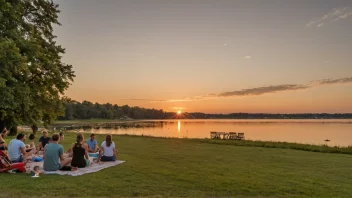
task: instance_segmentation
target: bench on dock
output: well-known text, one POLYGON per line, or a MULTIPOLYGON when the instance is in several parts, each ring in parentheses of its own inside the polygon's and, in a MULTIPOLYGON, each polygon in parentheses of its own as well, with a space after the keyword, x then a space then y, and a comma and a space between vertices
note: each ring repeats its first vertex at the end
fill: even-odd
POLYGON ((244 133, 238 133, 237 138, 237 139, 241 140, 245 139, 244 133))
POLYGON ((229 139, 236 139, 237 137, 237 133, 235 132, 229 132, 229 139))
POLYGON ((210 132, 211 138, 212 139, 221 139, 221 137, 219 133, 215 132, 210 132))
POLYGON ((244 133, 228 132, 210 132, 210 135, 211 139, 223 139, 227 140, 225 139, 237 140, 241 140, 245 139, 244 133))

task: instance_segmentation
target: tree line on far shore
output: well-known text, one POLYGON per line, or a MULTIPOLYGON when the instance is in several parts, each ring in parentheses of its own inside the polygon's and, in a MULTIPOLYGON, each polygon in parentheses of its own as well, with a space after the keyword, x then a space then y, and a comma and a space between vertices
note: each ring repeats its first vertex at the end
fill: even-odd
POLYGON ((108 103, 104 104, 94 103, 87 101, 79 102, 72 100, 67 100, 64 102, 65 106, 65 113, 63 116, 59 116, 58 120, 92 119, 123 119, 127 118, 136 119, 352 119, 352 113, 338 114, 319 113, 285 114, 252 113, 241 113, 219 114, 209 114, 197 112, 193 113, 183 113, 179 115, 175 112, 167 112, 161 109, 149 109, 138 107, 133 107, 126 105, 120 106, 116 104, 112 104, 108 103))
POLYGON ((123 118, 142 119, 162 119, 171 118, 177 114, 174 113, 166 112, 162 110, 141 108, 142 107, 131 107, 127 105, 120 106, 115 104, 114 105, 109 103, 104 104, 94 103, 87 101, 79 102, 72 100, 67 99, 64 103, 65 107, 65 112, 63 116, 59 116, 57 120, 64 120, 87 119, 119 119, 123 118))

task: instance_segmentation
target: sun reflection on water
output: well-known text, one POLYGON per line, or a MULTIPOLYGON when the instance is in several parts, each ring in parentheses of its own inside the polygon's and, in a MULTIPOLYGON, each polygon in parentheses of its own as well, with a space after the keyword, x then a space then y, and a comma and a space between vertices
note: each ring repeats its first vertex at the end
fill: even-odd
POLYGON ((181 130, 181 123, 182 122, 178 121, 178 130, 179 134, 181 130))

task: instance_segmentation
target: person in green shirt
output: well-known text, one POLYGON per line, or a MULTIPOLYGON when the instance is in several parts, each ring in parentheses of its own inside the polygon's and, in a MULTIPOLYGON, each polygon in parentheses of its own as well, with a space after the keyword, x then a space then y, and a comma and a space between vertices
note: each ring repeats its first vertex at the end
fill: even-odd
POLYGON ((64 151, 63 147, 59 144, 60 138, 59 134, 53 134, 52 139, 51 143, 50 143, 45 146, 44 153, 44 170, 47 171, 52 171, 63 170, 72 171, 76 170, 76 168, 69 166, 66 165, 70 163, 71 163, 72 158, 69 158, 65 159, 63 155, 64 151))

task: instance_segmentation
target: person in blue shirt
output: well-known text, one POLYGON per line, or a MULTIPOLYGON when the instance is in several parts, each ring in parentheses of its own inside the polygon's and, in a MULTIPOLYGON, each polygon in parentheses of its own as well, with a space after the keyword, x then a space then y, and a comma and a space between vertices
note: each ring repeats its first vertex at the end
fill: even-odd
POLYGON ((44 130, 43 132, 43 136, 41 138, 40 136, 39 143, 39 150, 44 150, 45 145, 49 143, 50 139, 50 137, 48 137, 48 132, 44 130))
POLYGON ((96 153, 98 150, 97 142, 95 138, 95 134, 91 134, 90 138, 87 140, 88 150, 88 152, 92 153, 96 153))
POLYGON ((16 139, 14 139, 9 143, 8 150, 8 154, 9 158, 13 164, 14 163, 23 162, 28 156, 32 154, 32 151, 26 152, 26 147, 25 143, 26 137, 24 134, 21 133, 17 135, 16 139))

